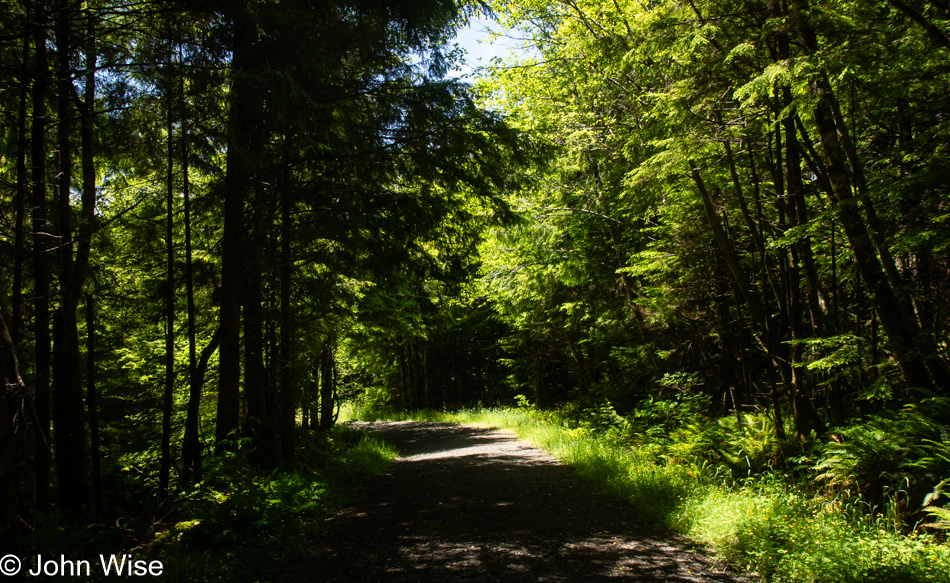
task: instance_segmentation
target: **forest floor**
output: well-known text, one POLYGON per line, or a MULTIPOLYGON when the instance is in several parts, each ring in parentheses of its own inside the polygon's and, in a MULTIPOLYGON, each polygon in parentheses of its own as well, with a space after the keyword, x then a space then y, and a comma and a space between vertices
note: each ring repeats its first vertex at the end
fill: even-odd
POLYGON ((397 446, 401 457, 329 521, 317 539, 305 542, 303 557, 287 565, 280 579, 285 583, 374 581, 401 582, 498 581, 588 582, 618 578, 646 582, 742 582, 750 579, 730 573, 727 567, 661 532, 651 531, 628 505, 601 491, 567 467, 510 433, 485 428, 426 422, 374 422, 354 425, 397 446))

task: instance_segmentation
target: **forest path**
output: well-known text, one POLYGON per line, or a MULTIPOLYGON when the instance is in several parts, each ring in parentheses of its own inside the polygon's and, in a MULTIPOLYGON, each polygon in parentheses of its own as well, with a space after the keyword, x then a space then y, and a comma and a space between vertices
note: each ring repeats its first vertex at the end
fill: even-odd
POLYGON ((281 580, 288 582, 398 582, 507 581, 584 582, 619 578, 647 582, 729 582, 745 580, 727 573, 720 565, 678 543, 646 530, 630 507, 603 492, 543 452, 505 432, 484 428, 425 422, 378 422, 355 425, 394 444, 402 455, 346 508, 330 519, 326 530, 318 539, 307 542, 304 557, 288 566, 281 580))

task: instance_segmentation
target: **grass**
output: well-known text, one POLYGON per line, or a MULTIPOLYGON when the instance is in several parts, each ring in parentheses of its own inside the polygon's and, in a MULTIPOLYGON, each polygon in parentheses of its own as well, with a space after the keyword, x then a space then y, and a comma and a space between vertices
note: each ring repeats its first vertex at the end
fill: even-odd
MULTIPOLYGON (((742 569, 759 573, 765 581, 796 583, 887 583, 950 582, 950 546, 927 535, 903 536, 888 517, 869 513, 857 502, 819 499, 787 478, 768 472, 741 481, 703 465, 664 462, 649 454, 615 443, 587 427, 567 427, 555 417, 526 408, 502 408, 398 416, 407 419, 451 422, 512 429, 522 438, 546 450, 587 477, 631 504, 645 520, 708 547, 742 569)), ((378 419, 394 417, 378 411, 350 411, 350 418, 378 419)))

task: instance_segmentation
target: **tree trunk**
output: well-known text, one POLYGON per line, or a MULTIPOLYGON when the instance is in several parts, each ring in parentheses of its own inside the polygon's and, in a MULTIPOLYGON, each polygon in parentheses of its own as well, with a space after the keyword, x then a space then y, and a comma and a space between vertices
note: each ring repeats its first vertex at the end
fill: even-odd
MULTIPOLYGON (((803 347, 799 342, 795 342, 790 349, 794 391, 793 398, 793 411, 796 430, 800 439, 807 439, 812 430, 822 435, 825 429, 812 404, 808 392, 808 379, 803 360, 803 347)), ((785 133, 786 157, 786 181, 787 194, 791 207, 789 217, 793 227, 804 227, 807 223, 807 214, 802 181, 801 156, 794 119, 787 117, 783 122, 785 133)), ((802 341, 808 337, 804 329, 804 307, 801 296, 801 259, 803 252, 811 256, 811 247, 808 237, 804 237, 789 248, 790 255, 789 274, 790 308, 789 316, 791 333, 793 341, 802 341)), ((815 307, 810 309, 813 324, 816 332, 821 330, 821 318, 817 308, 817 291, 812 280, 806 274, 806 288, 813 293, 808 294, 809 307, 814 300, 815 307)), ((788 87, 783 87, 783 95, 786 102, 791 103, 791 93, 788 87)))
POLYGON ((268 467, 277 461, 270 457, 271 440, 271 429, 268 424, 267 397, 268 384, 266 378, 263 353, 265 316, 262 300, 262 293, 264 240, 267 230, 264 224, 264 198, 263 185, 259 176, 254 176, 254 198, 252 204, 252 227, 244 260, 244 307, 243 316, 245 373, 244 388, 247 399, 248 412, 244 434, 252 438, 252 459, 261 467, 268 467))
POLYGON ((53 245, 48 218, 48 205, 46 175, 46 135, 47 117, 46 96, 49 80, 47 57, 47 28, 48 14, 43 0, 36 0, 32 26, 34 53, 34 80, 32 94, 33 119, 31 128, 32 198, 31 228, 33 241, 34 311, 34 388, 38 437, 35 441, 34 496, 35 510, 46 513, 50 511, 51 459, 49 447, 51 423, 50 361, 51 357, 50 318, 49 306, 50 278, 49 253, 53 245))
MULTIPOLYGON (((29 76, 29 66, 30 44, 28 39, 24 37, 22 46, 17 118, 16 173, 14 243, 14 266, 10 330, 12 339, 15 344, 19 343, 23 314, 23 272, 25 260, 25 240, 26 200, 29 193, 29 180, 27 170, 27 119, 30 81, 29 76)), ((28 25, 32 16, 32 5, 28 2, 26 21, 28 25)))
MULTIPOLYGON (((181 485, 189 485, 200 473, 200 445, 199 436, 200 402, 205 373, 198 377, 196 316, 194 292, 194 276, 192 246, 190 188, 189 173, 189 149, 184 74, 179 74, 179 109, 181 116, 180 133, 181 164, 185 241, 185 273, 187 312, 188 362, 189 395, 187 407, 185 431, 182 447, 182 464, 179 478, 181 485)), ((182 63, 182 48, 179 43, 179 63, 182 63)))
POLYGON ((311 378, 308 384, 307 393, 308 397, 304 406, 307 408, 309 421, 310 430, 316 431, 320 428, 319 423, 320 419, 319 410, 320 375, 321 365, 321 353, 310 354, 310 366, 311 378))
POLYGON ((70 64, 71 41, 70 10, 68 0, 60 0, 57 11, 56 34, 58 69, 58 161, 57 196, 60 269, 61 304, 54 322, 54 341, 55 353, 53 378, 55 394, 53 414, 56 449, 56 464, 64 509, 71 518, 79 520, 94 514, 92 495, 87 476, 84 414, 84 400, 81 382, 82 367, 79 344, 77 312, 81 281, 77 281, 74 266, 70 195, 72 175, 71 142, 71 100, 73 96, 72 71, 70 64))
MULTIPOLYGON (((281 189, 280 278, 280 356, 279 360, 280 374, 279 396, 280 400, 280 416, 279 425, 282 463, 287 466, 293 463, 295 455, 295 438, 297 390, 292 368, 294 353, 293 339, 296 331, 296 327, 291 302, 293 268, 291 239, 292 235, 291 202, 289 187, 281 189)), ((280 184, 285 187, 283 176, 280 184)))
POLYGON ((93 294, 86 293, 86 300, 87 360, 86 391, 86 407, 89 424, 91 443, 91 461, 93 494, 96 511, 102 512, 104 504, 101 474, 101 451, 97 410, 96 363, 95 324, 95 300, 93 294))
MULTIPOLYGON (((943 378, 941 363, 937 362, 936 351, 922 335, 915 319, 904 313, 901 302, 878 257, 878 251, 860 214, 859 203, 853 193, 847 167, 847 157, 837 133, 847 134, 847 129, 836 125, 834 96, 827 80, 819 76, 812 85, 818 99, 814 113, 815 120, 826 159, 826 167, 833 191, 837 213, 849 242, 862 278, 868 284, 876 311, 888 337, 888 343, 897 360, 907 386, 932 390, 935 386, 929 374, 934 374, 940 386, 946 389, 947 379, 943 378)), ((803 0, 792 0, 793 16, 798 20, 801 39, 806 50, 811 53, 817 51, 817 38, 805 15, 807 7, 803 0)), ((865 203, 866 211, 870 202, 865 203)))
POLYGON ((180 476, 183 484, 188 484, 199 480, 201 475, 201 447, 199 437, 200 401, 210 358, 218 347, 220 342, 220 329, 216 329, 209 343, 202 351, 200 357, 191 372, 189 381, 190 388, 188 408, 182 454, 182 471, 180 476))
POLYGON ((726 235, 698 169, 693 162, 689 161, 692 177, 701 196, 706 215, 715 239, 724 257, 726 264, 750 310, 754 320, 758 324, 766 350, 780 372, 783 389, 786 394, 791 394, 792 384, 792 375, 787 348, 780 340, 780 336, 775 330, 758 296, 753 293, 744 274, 736 251, 726 235))
MULTIPOLYGON (((170 470, 172 464, 170 451, 171 437, 171 418, 173 413, 175 370, 175 301, 176 295, 174 269, 174 128, 173 122, 174 96, 172 91, 168 90, 166 127, 167 137, 166 229, 166 276, 165 317, 165 379, 163 397, 162 420, 161 455, 159 479, 159 492, 163 496, 168 494, 170 470)), ((167 78, 171 87, 172 69, 172 47, 169 46, 167 78)))
POLYGON ((235 450, 240 420, 240 364, 241 352, 240 329, 242 240, 245 194, 249 177, 249 148, 251 132, 251 114, 253 110, 247 73, 253 49, 255 33, 247 5, 242 2, 233 15, 232 76, 228 130, 227 166, 224 189, 223 235, 221 247, 222 272, 221 280, 220 332, 221 338, 216 429, 216 447, 220 450, 235 450))
POLYGON ((97 54, 95 23, 95 16, 90 9, 86 15, 87 23, 85 55, 86 65, 84 95, 81 104, 81 161, 82 185, 80 223, 78 229, 76 257, 74 268, 75 296, 77 304, 88 273, 93 233, 96 227, 96 217, 95 212, 97 197, 94 136, 96 115, 95 108, 95 77, 97 54))
POLYGON ((14 542, 20 535, 16 517, 19 513, 19 482, 17 453, 20 429, 16 413, 20 409, 16 400, 25 398, 25 387, 20 376, 15 344, 2 316, 0 314, 0 340, 3 344, 0 348, 0 371, 3 371, 3 390, 0 396, 0 548, 19 551, 14 542))
MULTIPOLYGON (((96 223, 95 212, 97 195, 94 141, 95 119, 95 75, 97 56, 95 28, 95 16, 89 9, 86 14, 87 24, 85 57, 86 65, 84 95, 81 107, 81 169, 82 173, 81 220, 78 231, 76 259, 74 267, 75 295, 77 302, 87 276, 93 231, 96 223)), ((86 406, 91 442, 92 486, 94 506, 97 512, 102 512, 104 504, 101 475, 101 457, 97 406, 95 333, 94 318, 95 299, 93 295, 86 293, 87 371, 86 406)))
POLYGON ((741 364, 741 357, 737 357, 738 351, 736 347, 735 320, 731 319, 729 302, 730 298, 730 289, 735 286, 728 286, 729 279, 722 272, 721 255, 717 254, 712 260, 713 278, 713 287, 715 295, 715 305, 719 329, 718 334, 721 355, 718 368, 720 372, 716 376, 720 382, 721 388, 728 397, 732 405, 738 423, 741 423, 741 408, 743 401, 743 384, 739 381, 739 377, 736 373, 736 364, 741 364))
POLYGON ((334 346, 334 339, 331 333, 325 340, 321 354, 320 379, 320 430, 325 431, 330 429, 334 422, 333 416, 335 406, 334 399, 335 390, 333 344, 334 346))

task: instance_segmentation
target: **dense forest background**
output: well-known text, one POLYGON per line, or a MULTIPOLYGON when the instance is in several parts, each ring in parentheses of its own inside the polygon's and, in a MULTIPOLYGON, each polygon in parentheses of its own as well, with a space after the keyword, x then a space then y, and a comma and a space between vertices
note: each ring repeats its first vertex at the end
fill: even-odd
POLYGON ((121 513, 130 490, 161 499, 201 482, 208 454, 235 455, 264 470, 292 467, 307 437, 335 425, 341 404, 386 410, 527 404, 622 434, 630 447, 672 435, 683 445, 667 461, 703 458, 742 473, 789 469, 815 477, 826 493, 848 492, 874 503, 890 499, 913 531, 926 514, 948 519, 940 497, 950 475, 950 195, 950 6, 943 0, 524 0, 484 4, 434 0, 132 2, 37 0, 4 3, 0 41, 0 150, 0 326, 6 393, 0 401, 0 538, 8 542, 50 520, 79 523, 121 513), (473 87, 447 75, 460 56, 450 39, 471 16, 490 13, 532 51, 487 68, 473 87))

